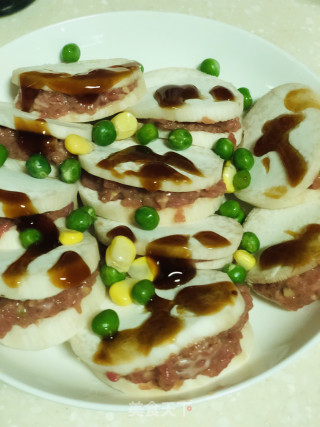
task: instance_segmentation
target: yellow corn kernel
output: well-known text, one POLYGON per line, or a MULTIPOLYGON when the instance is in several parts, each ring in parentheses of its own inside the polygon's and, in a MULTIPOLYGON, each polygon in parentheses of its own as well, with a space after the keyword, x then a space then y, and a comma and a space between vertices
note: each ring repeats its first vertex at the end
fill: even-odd
POLYGON ((127 272, 136 256, 136 250, 135 246, 132 241, 128 238, 124 236, 119 235, 114 238, 108 248, 107 248, 105 257, 107 265, 114 268, 120 272, 127 272))
POLYGON ((128 271, 128 274, 133 278, 139 280, 143 280, 147 279, 151 281, 153 281, 157 275, 159 269, 157 263, 152 258, 147 256, 143 256, 143 257, 136 258, 131 265, 128 271))
POLYGON ((256 260, 254 256, 248 252, 240 249, 241 250, 237 250, 234 254, 234 258, 237 264, 240 265, 247 271, 251 270, 255 265, 256 264, 256 260))
POLYGON ((235 167, 231 162, 229 159, 225 164, 223 169, 222 176, 223 182, 225 183, 227 191, 225 192, 229 193, 233 193, 235 190, 235 188, 233 184, 233 178, 237 171, 235 167))
POLYGON ((82 241, 84 236, 82 232, 74 230, 62 230, 59 235, 59 240, 62 245, 70 245, 78 243, 82 241))
POLYGON ((125 279, 117 282, 112 285, 111 286, 109 290, 109 295, 112 301, 116 304, 121 306, 125 306, 131 304, 132 302, 131 291, 134 285, 137 281, 136 279, 128 278, 125 279))
POLYGON ((80 136, 75 134, 70 134, 66 137, 65 142, 65 148, 71 153, 77 155, 82 155, 90 153, 93 149, 93 145, 91 141, 80 136))
POLYGON ((117 135, 116 140, 122 140, 130 137, 135 134, 138 128, 138 124, 137 120, 134 115, 128 112, 123 112, 116 115, 116 116, 111 119, 111 121, 115 127, 117 135))

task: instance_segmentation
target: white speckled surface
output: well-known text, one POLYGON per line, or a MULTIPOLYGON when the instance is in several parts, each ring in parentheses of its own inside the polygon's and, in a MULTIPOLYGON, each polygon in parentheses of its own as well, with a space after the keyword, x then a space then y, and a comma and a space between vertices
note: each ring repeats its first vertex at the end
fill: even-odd
MULTIPOLYGON (((143 426, 152 423, 154 427, 179 425, 192 426, 196 424, 211 425, 215 427, 252 426, 288 426, 293 427, 297 426, 320 427, 319 399, 320 395, 320 341, 288 366, 260 382, 235 393, 216 399, 211 402, 173 410, 169 405, 166 411, 160 412, 155 405, 148 414, 139 415, 131 411, 127 413, 103 412, 77 408, 45 400, 26 393, 0 382, 0 427, 59 426, 124 426, 128 424, 143 426)), ((270 41, 288 52, 320 76, 320 0, 161 0, 59 0, 37 0, 27 8, 16 14, 0 19, 0 46, 35 29, 70 18, 103 12, 119 10, 156 10, 177 12, 207 17, 240 27, 270 41)), ((0 63, 6 58, 0 58, 0 63)))

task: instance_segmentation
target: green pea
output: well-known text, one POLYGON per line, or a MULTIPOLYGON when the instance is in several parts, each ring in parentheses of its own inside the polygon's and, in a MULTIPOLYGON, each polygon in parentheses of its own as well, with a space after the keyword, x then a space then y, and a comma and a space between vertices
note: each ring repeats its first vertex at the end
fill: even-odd
POLYGON ((184 150, 188 148, 192 145, 192 136, 190 132, 188 130, 180 128, 181 129, 176 129, 170 132, 168 138, 168 144, 169 148, 174 149, 172 150, 179 151, 184 150))
POLYGON ((158 138, 158 130, 156 126, 152 123, 146 123, 148 124, 144 124, 138 131, 137 130, 136 137, 138 141, 141 145, 146 145, 158 138))
POLYGON ((250 185, 251 181, 251 176, 249 171, 244 169, 245 170, 241 170, 236 173, 233 178, 233 184, 236 190, 241 190, 246 188, 250 185))
POLYGON ((22 231, 21 231, 19 235, 19 239, 23 247, 26 249, 30 246, 41 241, 43 237, 41 232, 39 230, 32 228, 28 228, 22 231))
POLYGON ((242 239, 239 247, 245 250, 250 253, 253 253, 259 250, 260 246, 260 242, 259 239, 255 233, 247 231, 243 233, 242 239))
POLYGON ((230 139, 226 138, 220 138, 215 144, 213 150, 216 154, 224 160, 226 161, 230 159, 234 151, 234 145, 230 139))
POLYGON ((144 67, 141 63, 140 65, 140 68, 143 73, 144 71, 144 67))
POLYGON ((228 275, 230 279, 233 283, 244 283, 244 282, 246 278, 246 270, 242 266, 235 264, 230 263, 223 267, 222 271, 228 274, 228 275))
POLYGON ((246 110, 250 108, 253 102, 252 97, 248 88, 244 87, 242 87, 237 90, 242 94, 244 98, 244 102, 243 107, 244 105, 244 110, 246 110))
POLYGON ((59 172, 60 178, 63 182, 68 183, 74 183, 80 179, 81 175, 81 167, 80 162, 76 159, 72 158, 68 158, 62 162, 59 166, 59 172))
POLYGON ((237 201, 233 200, 227 200, 226 202, 222 203, 218 211, 220 215, 232 218, 238 218, 236 217, 240 214, 241 210, 240 204, 237 201))
POLYGON ((30 157, 26 163, 26 168, 29 174, 33 177, 38 179, 42 179, 47 177, 50 173, 51 171, 51 167, 49 163, 45 157, 41 154, 35 154, 30 157))
POLYGON ((105 337, 110 337, 114 335, 118 331, 120 322, 118 315, 114 310, 110 309, 106 309, 101 312, 94 317, 91 324, 92 329, 94 333, 100 336, 105 337))
POLYGON ((241 207, 240 210, 238 214, 234 219, 238 221, 241 225, 244 221, 246 216, 245 212, 241 207))
POLYGON ((111 121, 107 120, 101 120, 93 125, 92 132, 92 139, 94 143, 100 146, 105 146, 109 145, 115 141, 117 136, 116 130, 114 125, 111 121))
POLYGON ((71 212, 66 218, 66 227, 70 229, 76 230, 82 232, 87 230, 93 223, 93 219, 91 215, 87 212, 81 208, 80 208, 71 212))
POLYGON ((134 217, 135 221, 139 227, 145 230, 151 230, 155 229, 158 225, 160 220, 158 212, 153 208, 148 206, 142 206, 135 211, 135 213, 134 217))
POLYGON ((248 149, 244 148, 239 148, 234 151, 232 162, 238 170, 249 170, 253 167, 254 163, 254 159, 253 155, 248 149))
POLYGON ((125 279, 126 275, 126 273, 122 273, 117 270, 114 268, 105 264, 100 268, 100 275, 103 282, 107 287, 109 287, 113 284, 117 282, 125 279))
POLYGON ((74 43, 69 43, 64 46, 61 51, 60 57, 61 57, 62 62, 69 63, 77 62, 80 58, 81 53, 80 49, 78 45, 74 43))
POLYGON ((199 67, 200 71, 201 71, 207 74, 218 77, 220 73, 220 66, 219 62, 215 59, 211 58, 206 58, 208 59, 203 60, 199 67))
POLYGON ((149 280, 145 279, 146 280, 141 280, 134 285, 131 291, 131 295, 134 302, 141 305, 145 305, 151 300, 155 293, 155 287, 153 283, 149 280))
POLYGON ((84 211, 89 214, 92 218, 92 220, 93 222, 97 220, 97 218, 94 208, 90 206, 81 206, 83 207, 79 208, 80 209, 83 211, 84 211))
POLYGON ((9 152, 8 151, 6 147, 4 145, 0 144, 0 167, 4 164, 8 157, 9 152))

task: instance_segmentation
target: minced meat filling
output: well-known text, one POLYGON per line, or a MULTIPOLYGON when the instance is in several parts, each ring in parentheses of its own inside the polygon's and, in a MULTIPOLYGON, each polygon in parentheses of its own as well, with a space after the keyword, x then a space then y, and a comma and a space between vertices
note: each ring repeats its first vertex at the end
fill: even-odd
POLYGON ((0 297, 0 338, 4 338, 7 333, 11 330, 14 325, 25 328, 43 319, 52 317, 61 312, 68 309, 73 308, 78 312, 81 313, 81 300, 90 294, 98 273, 95 272, 83 282, 79 286, 66 289, 54 296, 38 300, 34 300, 30 299, 26 300, 16 300, 0 297))
MULTIPOLYGON (((138 86, 138 81, 136 80, 130 84, 130 85, 110 90, 99 95, 77 96, 68 95, 58 92, 40 90, 36 90, 33 95, 34 101, 31 107, 27 112, 31 112, 35 111, 39 112, 42 118, 49 118, 56 119, 66 115, 71 112, 79 114, 86 114, 93 115, 100 109, 113 102, 118 101, 123 99, 138 86)), ((22 93, 20 92, 16 104, 16 108, 22 109, 22 93)))
POLYGON ((221 180, 209 188, 197 191, 183 192, 173 192, 157 191, 151 192, 142 188, 139 188, 126 185, 96 177, 86 172, 83 172, 81 180, 82 185, 98 192, 98 198, 104 203, 120 200, 122 205, 126 207, 137 208, 141 206, 149 206, 158 210, 166 208, 176 208, 194 203, 198 198, 215 198, 226 193, 226 188, 224 182, 221 180))
POLYGON ((70 157, 75 157, 65 149, 64 141, 51 136, 28 132, 23 132, 0 126, 0 144, 5 146, 7 148, 10 158, 23 161, 27 161, 32 154, 36 154, 39 152, 44 155, 49 162, 54 165, 59 165, 66 159, 70 157))
POLYGON ((239 118, 234 118, 229 120, 213 123, 188 122, 179 122, 162 119, 139 119, 139 123, 152 123, 156 125, 160 130, 173 130, 178 128, 182 128, 187 130, 191 132, 196 131, 202 131, 212 133, 216 133, 235 132, 241 128, 241 124, 239 118))
POLYGON ((315 301, 320 299, 320 265, 299 275, 277 282, 265 284, 253 284, 253 289, 255 292, 276 303, 288 310, 295 311, 315 301))

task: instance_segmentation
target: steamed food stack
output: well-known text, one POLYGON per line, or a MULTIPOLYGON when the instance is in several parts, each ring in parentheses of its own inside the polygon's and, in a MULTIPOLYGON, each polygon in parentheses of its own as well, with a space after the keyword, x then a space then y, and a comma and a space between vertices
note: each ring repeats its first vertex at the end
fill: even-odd
POLYGON ((0 107, 0 143, 7 156, 0 170, 0 342, 6 346, 27 350, 38 350, 59 344, 68 340, 86 324, 88 317, 94 312, 106 293, 98 273, 99 254, 97 243, 94 237, 86 232, 76 239, 65 237, 72 230, 66 230, 66 219, 77 205, 78 182, 68 182, 71 171, 61 173, 60 166, 70 159, 75 160, 65 149, 62 138, 66 137, 71 129, 75 129, 85 135, 91 132, 91 126, 65 125, 55 121, 49 122, 34 120, 34 116, 14 110, 3 103, 0 107), (59 174, 66 182, 56 178, 59 174))
POLYGON ((319 142, 320 124, 320 95, 302 84, 285 84, 275 88, 257 101, 244 120, 244 138, 241 145, 251 150, 254 155, 254 165, 251 171, 252 183, 247 189, 236 192, 237 197, 255 206, 244 223, 244 229, 256 233, 261 243, 256 266, 248 273, 247 281, 258 294, 288 310, 295 310, 320 299, 319 268, 319 181, 320 146, 319 142))
POLYGON ((219 138, 229 138, 236 146, 240 143, 242 136, 242 129, 241 118, 243 110, 243 96, 233 85, 218 78, 195 69, 179 68, 166 68, 145 73, 145 80, 147 88, 147 94, 136 104, 129 109, 137 118, 140 123, 154 123, 159 130, 159 137, 167 138, 171 130, 185 129, 191 132, 194 145, 202 146, 211 149, 219 138))
POLYGON ((291 207, 272 210, 268 209, 254 208, 245 221, 244 229, 256 233, 259 237, 261 245, 256 266, 247 274, 247 281, 252 287, 255 292, 289 310, 296 310, 319 299, 320 299, 320 282, 319 278, 320 264, 320 190, 309 190, 306 195, 304 203, 291 207), (272 228, 272 233, 267 232, 272 228))
MULTIPOLYGON (((104 265, 101 271, 112 302, 106 300, 104 310, 93 320, 92 329, 85 329, 70 340, 75 352, 93 371, 99 378, 116 388, 127 392, 160 393, 200 386, 209 382, 229 365, 232 359, 235 366, 246 358, 246 351, 251 340, 248 331, 246 343, 241 341, 251 306, 251 298, 246 287, 237 288, 226 274, 215 270, 232 261, 233 254, 239 245, 242 237, 242 227, 238 221, 213 214, 223 202, 225 186, 222 180, 223 160, 211 150, 215 138, 211 131, 206 146, 180 142, 164 135, 146 142, 133 134, 124 140, 118 133, 118 140, 106 146, 95 146, 94 150, 79 157, 83 172, 79 193, 83 202, 93 207, 98 216, 94 225, 97 238, 107 246, 104 265), (221 364, 221 352, 230 354, 221 364), (103 322, 111 327, 101 331, 100 326, 103 322), (194 358, 198 360, 198 368, 192 368, 194 358), (182 370, 182 360, 189 365, 182 370)), ((191 121, 224 122, 236 116, 237 127, 241 130, 239 116, 242 110, 242 95, 231 85, 195 70, 181 69, 159 70, 173 81, 174 87, 180 94, 179 105, 161 106, 158 100, 155 110, 179 117, 176 128, 190 135, 183 122, 191 121), (219 101, 213 95, 215 87, 223 91, 222 84, 229 97, 219 101), (197 96, 189 96, 189 79, 197 96), (185 75, 185 81, 178 85, 179 78, 185 75)), ((148 87, 148 93, 131 111, 147 104, 146 110, 153 113, 148 104, 153 87, 148 87)), ((168 96, 165 91, 160 91, 164 100, 168 96)))
POLYGON ((121 58, 105 60, 83 61, 66 64, 62 63, 56 64, 49 64, 37 67, 27 67, 14 70, 11 81, 20 88, 16 101, 16 107, 26 112, 34 112, 38 117, 57 119, 68 122, 86 122, 100 119, 119 112, 138 101, 145 91, 144 81, 139 63, 121 58))

